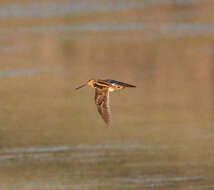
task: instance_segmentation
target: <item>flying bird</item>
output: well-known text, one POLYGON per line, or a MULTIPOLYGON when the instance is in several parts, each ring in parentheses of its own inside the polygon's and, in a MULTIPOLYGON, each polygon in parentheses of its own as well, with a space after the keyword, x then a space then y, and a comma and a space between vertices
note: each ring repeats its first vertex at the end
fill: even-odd
POLYGON ((114 80, 108 79, 104 80, 100 80, 90 79, 89 81, 84 84, 76 88, 77 90, 87 85, 92 86, 90 87, 95 88, 95 103, 97 107, 97 109, 102 118, 107 125, 107 127, 109 127, 111 122, 111 117, 109 102, 109 92, 111 92, 122 89, 126 87, 130 87, 135 88, 136 86, 122 82, 121 82, 114 80))

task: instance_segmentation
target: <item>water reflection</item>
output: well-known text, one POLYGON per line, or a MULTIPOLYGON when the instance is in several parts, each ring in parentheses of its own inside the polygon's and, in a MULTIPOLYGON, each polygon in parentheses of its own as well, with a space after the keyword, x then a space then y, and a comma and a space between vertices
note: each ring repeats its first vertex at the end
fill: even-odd
POLYGON ((179 6, 184 5, 195 5, 200 3, 200 0, 178 0, 174 1, 166 0, 155 0, 133 1, 123 1, 119 0, 113 1, 107 1, 105 2, 93 0, 89 2, 83 1, 61 2, 60 3, 52 2, 33 3, 28 5, 22 4, 22 5, 14 3, 10 5, 0 6, 0 18, 8 18, 12 17, 21 18, 30 18, 28 17, 37 18, 42 18, 59 16, 69 16, 75 14, 83 14, 96 12, 99 13, 114 11, 120 11, 135 8, 139 9, 151 7, 165 5, 175 5, 179 6))
MULTIPOLYGON (((182 175, 174 171, 173 177, 166 173, 168 172, 159 174, 155 172, 151 175, 147 175, 148 170, 152 171, 157 167, 157 163, 162 169, 162 161, 160 160, 147 161, 143 158, 147 151, 157 154, 162 150, 166 153, 171 150, 172 151, 176 149, 176 147, 167 145, 163 147, 158 145, 130 144, 113 144, 94 145, 86 144, 82 145, 50 147, 42 147, 16 148, 2 149, 0 153, 0 165, 1 169, 9 167, 15 167, 18 171, 20 166, 24 166, 23 174, 29 170, 23 165, 32 165, 40 163, 37 167, 37 172, 30 170, 33 176, 33 180, 27 181, 16 189, 45 189, 43 188, 52 189, 58 188, 62 189, 77 188, 77 187, 81 188, 91 189, 100 187, 104 188, 109 187, 122 189, 127 188, 141 188, 145 187, 150 188, 162 187, 169 188, 173 186, 191 183, 199 184, 211 179, 209 177, 198 175, 199 176, 187 175, 182 175), (57 175, 49 178, 43 181, 39 171, 44 172, 47 163, 49 165, 47 169, 48 171, 51 167, 53 170, 56 165, 64 165, 69 166, 68 169, 61 167, 57 167, 57 172, 64 176, 62 181, 57 180, 57 175), (119 177, 114 172, 118 173, 120 171, 112 169, 112 164, 118 165, 123 170, 127 170, 128 174, 121 173, 119 177), (134 159, 136 166, 130 167, 123 164, 128 162, 127 161, 134 159), (90 179, 83 182, 81 180, 82 175, 90 179), (74 178, 77 180, 71 182, 70 180, 63 180, 68 177, 70 179, 74 178), (147 164, 143 163, 142 160, 143 159, 147 164), (36 183, 33 181, 35 180, 39 181, 36 183)), ((186 167, 185 160, 183 165, 179 165, 180 170, 182 170, 186 167)), ((174 161, 173 167, 177 168, 179 163, 175 162, 174 161)), ((164 167, 170 168, 165 162, 164 167)), ((192 163, 194 168, 197 165, 192 163)))
MULTIPOLYGON (((118 24, 114 23, 116 24, 90 24, 77 26, 71 25, 49 26, 42 26, 24 27, 13 29, 1 29, 2 32, 7 32, 18 33, 16 32, 25 33, 43 33, 50 34, 48 33, 80 32, 111 32, 118 31, 116 32, 137 31, 145 31, 144 38, 149 37, 148 39, 159 39, 183 37, 192 37, 200 35, 208 35, 213 33, 214 31, 214 25, 212 24, 206 24, 186 23, 182 23, 160 24, 155 24, 149 23, 151 24, 139 23, 130 23, 118 24)), ((122 38, 117 38, 120 39, 122 38)))
POLYGON ((190 176, 177 177, 173 177, 165 178, 164 176, 160 177, 155 177, 151 178, 147 176, 143 176, 145 177, 129 178, 125 177, 123 178, 115 179, 119 184, 123 183, 132 184, 144 184, 146 188, 147 187, 153 188, 157 187, 172 186, 177 182, 194 181, 201 181, 206 180, 206 177, 200 176, 194 176, 188 177, 190 176))
POLYGON ((38 73, 51 72, 56 72, 60 70, 57 68, 41 67, 38 68, 34 68, 24 69, 12 69, 4 70, 0 70, 0 78, 7 77, 25 77, 25 76, 29 77, 33 75, 38 73))
POLYGON ((0 46, 0 52, 2 53, 3 52, 7 53, 8 52, 12 52, 19 51, 25 48, 21 47, 17 47, 11 46, 0 46))

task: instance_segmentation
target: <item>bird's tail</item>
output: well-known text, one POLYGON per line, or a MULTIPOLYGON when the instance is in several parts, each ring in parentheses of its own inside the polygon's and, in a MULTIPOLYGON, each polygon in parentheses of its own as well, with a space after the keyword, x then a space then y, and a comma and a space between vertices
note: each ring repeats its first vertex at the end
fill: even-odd
POLYGON ((118 82, 119 85, 126 87, 130 87, 135 88, 137 86, 129 84, 122 82, 118 82))

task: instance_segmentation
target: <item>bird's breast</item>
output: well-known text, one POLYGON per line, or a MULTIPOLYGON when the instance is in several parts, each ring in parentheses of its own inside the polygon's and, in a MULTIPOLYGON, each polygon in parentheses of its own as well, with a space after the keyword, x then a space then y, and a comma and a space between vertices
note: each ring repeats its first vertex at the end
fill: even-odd
POLYGON ((109 89, 110 93, 111 92, 115 91, 115 89, 111 87, 109 89))

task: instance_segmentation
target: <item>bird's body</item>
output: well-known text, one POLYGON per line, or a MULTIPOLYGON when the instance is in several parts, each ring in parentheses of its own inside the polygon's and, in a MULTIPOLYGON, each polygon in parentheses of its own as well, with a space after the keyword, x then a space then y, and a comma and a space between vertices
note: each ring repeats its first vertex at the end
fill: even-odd
POLYGON ((111 92, 122 89, 126 87, 136 87, 136 86, 121 82, 114 80, 109 79, 103 80, 99 80, 91 79, 86 83, 76 88, 77 89, 81 88, 87 85, 92 86, 90 87, 95 88, 95 103, 97 107, 97 109, 99 113, 109 128, 111 122, 110 117, 109 97, 109 92, 111 92))

